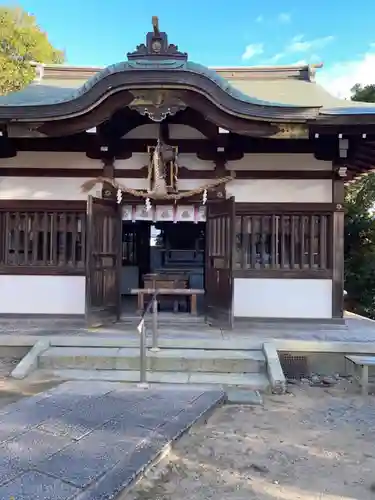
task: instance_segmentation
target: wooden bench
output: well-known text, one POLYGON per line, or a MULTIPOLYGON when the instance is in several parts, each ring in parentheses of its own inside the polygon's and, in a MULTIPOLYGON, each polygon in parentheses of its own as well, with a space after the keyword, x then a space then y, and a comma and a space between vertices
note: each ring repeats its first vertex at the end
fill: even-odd
POLYGON ((375 366, 375 356, 367 355, 345 355, 345 358, 350 361, 354 364, 355 374, 355 378, 359 383, 363 395, 368 395, 368 370, 369 366, 375 366), (360 369, 360 374, 358 377, 358 369, 360 369))
POLYGON ((145 295, 153 295, 157 291, 159 295, 180 296, 185 296, 190 297, 190 310, 191 314, 197 314, 197 295, 204 295, 204 290, 202 289, 178 288, 174 289, 166 288, 154 289, 156 288, 141 288, 139 289, 132 289, 130 294, 138 295, 138 307, 140 311, 144 311, 144 299, 145 295))

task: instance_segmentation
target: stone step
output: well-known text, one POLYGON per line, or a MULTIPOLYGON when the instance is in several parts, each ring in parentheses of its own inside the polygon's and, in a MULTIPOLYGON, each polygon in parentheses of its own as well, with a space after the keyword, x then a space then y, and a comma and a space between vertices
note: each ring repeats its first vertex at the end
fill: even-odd
MULTIPOLYGON (((235 373, 212 373, 198 372, 194 373, 182 372, 147 372, 147 382, 154 384, 182 384, 203 385, 207 387, 220 386, 226 390, 236 388, 254 391, 266 392, 269 388, 269 382, 266 375, 262 373, 243 374, 235 373)), ((44 370, 39 371, 49 376, 58 377, 67 380, 91 380, 130 382, 139 382, 139 371, 127 370, 98 370, 70 369, 44 370)))
MULTIPOLYGON (((147 351, 147 370, 158 372, 196 372, 219 373, 257 373, 265 370, 265 358, 263 352, 259 350, 215 350, 193 349, 163 349, 157 352, 147 351)), ((121 370, 140 371, 139 348, 68 347, 51 347, 39 356, 38 367, 46 369, 66 369, 121 370)))
MULTIPOLYGON (((180 325, 196 325, 209 326, 205 320, 204 316, 197 316, 189 314, 177 313, 179 314, 167 313, 158 313, 158 325, 162 325, 165 324, 169 325, 173 324, 180 325)), ((137 325, 141 319, 141 315, 128 315, 120 317, 119 325, 127 325, 131 324, 137 325)), ((147 314, 144 319, 145 319, 145 323, 151 325, 153 320, 152 314, 147 314)))
MULTIPOLYGON (((163 349, 168 349, 217 350, 236 350, 247 351, 262 350, 264 339, 256 338, 252 337, 248 338, 235 337, 230 339, 216 338, 211 336, 195 338, 171 335, 170 337, 163 336, 158 337, 159 347, 163 349)), ((137 348, 139 353, 140 336, 136 333, 121 336, 111 331, 101 332, 96 335, 87 335, 56 336, 51 340, 51 347, 73 347, 77 348, 81 347, 106 348, 137 348)), ((152 343, 152 339, 150 335, 147 339, 148 346, 151 347, 152 343)))

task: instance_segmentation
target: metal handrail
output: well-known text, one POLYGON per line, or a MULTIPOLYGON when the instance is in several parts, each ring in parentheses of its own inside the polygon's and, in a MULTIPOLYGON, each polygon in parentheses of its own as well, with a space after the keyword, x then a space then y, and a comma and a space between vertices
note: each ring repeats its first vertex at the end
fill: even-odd
POLYGON ((147 378, 146 374, 147 370, 147 360, 146 351, 147 347, 146 336, 145 317, 150 311, 152 306, 153 319, 152 330, 152 351, 159 351, 158 342, 158 325, 157 314, 158 310, 157 303, 157 296, 159 292, 157 289, 153 294, 152 297, 142 313, 141 318, 137 326, 137 329, 140 335, 140 385, 147 388, 147 378))

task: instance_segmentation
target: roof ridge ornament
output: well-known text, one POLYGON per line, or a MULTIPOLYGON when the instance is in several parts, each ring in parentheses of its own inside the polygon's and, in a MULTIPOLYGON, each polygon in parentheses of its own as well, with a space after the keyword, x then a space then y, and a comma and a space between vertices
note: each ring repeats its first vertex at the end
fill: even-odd
POLYGON ((166 59, 180 60, 187 61, 188 57, 187 53, 180 52, 177 45, 168 43, 168 37, 166 32, 161 32, 159 29, 159 20, 157 16, 152 16, 152 21, 153 31, 147 33, 146 38, 146 44, 143 43, 137 46, 135 51, 127 53, 127 57, 129 61, 148 59, 155 59, 159 60, 166 59))

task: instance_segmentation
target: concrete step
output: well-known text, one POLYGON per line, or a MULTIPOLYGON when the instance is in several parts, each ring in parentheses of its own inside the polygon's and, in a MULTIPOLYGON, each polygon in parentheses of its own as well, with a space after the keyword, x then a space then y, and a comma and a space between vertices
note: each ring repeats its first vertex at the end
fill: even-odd
MULTIPOLYGON (((157 352, 147 351, 147 370, 155 372, 195 372, 218 373, 257 373, 265 370, 265 358, 263 352, 259 350, 216 350, 194 349, 163 349, 157 352)), ((51 347, 39 356, 38 367, 45 369, 70 369, 103 370, 121 370, 140 371, 139 348, 83 347, 51 347)))
MULTIPOLYGON (((184 384, 203 385, 207 387, 218 386, 222 387, 226 390, 236 388, 264 392, 269 390, 269 382, 266 375, 262 373, 243 374, 235 373, 212 373, 198 372, 194 373, 182 372, 147 372, 147 382, 154 384, 184 384)), ((58 377, 67 380, 91 380, 110 381, 133 382, 139 382, 139 371, 127 370, 96 370, 74 369, 63 369, 45 370, 39 370, 49 376, 58 377)))
MULTIPOLYGON (((168 349, 217 350, 232 350, 257 351, 262 350, 264 339, 252 337, 248 338, 234 337, 229 339, 215 338, 215 336, 198 337, 186 336, 188 337, 170 335, 172 336, 167 337, 163 335, 159 339, 159 347, 163 349, 168 349)), ((77 347, 110 348, 135 348, 139 350, 140 336, 135 332, 131 335, 120 335, 116 334, 112 331, 101 332, 96 335, 84 335, 54 336, 51 340, 51 347, 77 347)), ((150 335, 147 339, 148 346, 151 347, 152 343, 152 339, 150 335)))
MULTIPOLYGON (((192 326, 196 325, 200 325, 205 327, 209 327, 206 321, 204 316, 197 316, 189 314, 181 313, 162 313, 158 312, 158 325, 162 326, 163 325, 184 325, 184 326, 188 325, 192 326)), ((141 315, 140 314, 136 315, 127 315, 120 317, 120 322, 116 325, 137 325, 141 319, 141 315)), ((153 321, 152 314, 147 314, 145 317, 145 323, 151 326, 153 321)))

